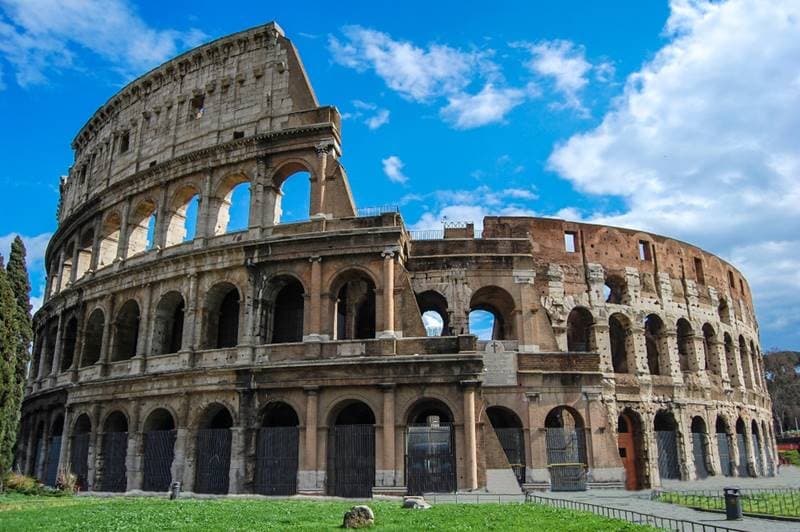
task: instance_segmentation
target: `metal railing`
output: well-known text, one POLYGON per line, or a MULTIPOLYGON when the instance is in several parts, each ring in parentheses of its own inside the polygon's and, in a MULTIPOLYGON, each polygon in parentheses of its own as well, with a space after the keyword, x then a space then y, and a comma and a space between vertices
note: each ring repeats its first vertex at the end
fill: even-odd
POLYGON ((399 213, 399 205, 382 205, 378 206, 361 207, 357 209, 357 217, 366 217, 379 216, 383 214, 390 213, 399 213))
POLYGON ((419 241, 424 240, 440 240, 444 239, 444 230, 414 230, 412 231, 408 231, 411 240, 415 240, 419 241))
MULTIPOLYGON (((756 516, 787 518, 794 520, 800 520, 800 489, 794 488, 762 488, 750 489, 746 488, 739 490, 742 509, 745 514, 756 516)), ((676 490, 672 491, 661 490, 652 492, 651 499, 703 510, 724 511, 725 507, 725 499, 723 490, 676 490)))
POLYGON ((627 521, 631 523, 651 526, 663 530, 686 532, 741 532, 741 529, 732 528, 725 526, 659 516, 618 508, 599 505, 571 500, 546 497, 528 493, 526 497, 526 501, 538 504, 547 505, 558 508, 587 512, 609 518, 627 521))

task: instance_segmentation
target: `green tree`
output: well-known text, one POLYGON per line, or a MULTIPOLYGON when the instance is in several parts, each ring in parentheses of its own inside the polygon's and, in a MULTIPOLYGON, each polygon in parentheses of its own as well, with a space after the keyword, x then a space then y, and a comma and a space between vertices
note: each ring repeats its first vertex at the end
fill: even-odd
POLYGON ((774 350, 766 353, 764 360, 764 365, 768 388, 773 404, 773 414, 783 430, 794 430, 797 423, 800 423, 800 352, 774 350))
POLYGON ((2 478, 10 469, 13 457, 13 451, 19 418, 19 401, 18 395, 17 360, 20 342, 19 325, 20 319, 18 307, 14 293, 5 270, 2 266, 2 256, 0 256, 0 484, 2 478))

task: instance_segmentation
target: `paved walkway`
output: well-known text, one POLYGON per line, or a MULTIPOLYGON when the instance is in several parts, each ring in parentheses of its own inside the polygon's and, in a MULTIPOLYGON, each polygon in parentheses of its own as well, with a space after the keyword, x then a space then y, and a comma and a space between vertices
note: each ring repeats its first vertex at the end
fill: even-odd
POLYGON ((709 477, 705 479, 688 482, 671 480, 662 481, 663 490, 672 491, 703 490, 721 490, 726 487, 734 487, 756 489, 800 488, 800 468, 792 466, 781 466, 779 474, 773 477, 745 478, 717 476, 709 477))

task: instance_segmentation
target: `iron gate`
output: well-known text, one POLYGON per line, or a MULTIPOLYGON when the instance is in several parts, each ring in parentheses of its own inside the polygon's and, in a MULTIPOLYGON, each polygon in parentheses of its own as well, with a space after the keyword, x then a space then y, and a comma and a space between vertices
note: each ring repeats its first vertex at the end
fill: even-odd
POLYGON ((230 463, 232 432, 228 429, 200 429, 197 435, 196 470, 195 491, 199 493, 224 494, 228 493, 229 487, 230 463))
POLYGON ((79 490, 84 491, 88 489, 88 457, 90 433, 81 433, 73 436, 72 441, 70 461, 71 472, 76 475, 76 480, 79 490))
POLYGON ((495 432, 519 484, 522 485, 525 481, 526 469, 524 445, 524 433, 522 428, 494 428, 495 432))
POLYGON ((548 468, 551 474, 551 491, 586 491, 586 473, 587 465, 586 450, 584 434, 582 429, 546 428, 546 438, 548 461, 548 468))
POLYGON ((449 424, 439 424, 438 426, 420 425, 408 425, 406 440, 406 479, 409 495, 420 495, 424 493, 446 493, 456 491, 456 477, 453 426, 449 424))
POLYGON ((155 430, 144 433, 143 491, 163 492, 168 491, 172 480, 171 468, 174 457, 174 447, 176 436, 176 430, 155 430))
POLYGON ((54 487, 57 479, 61 446, 61 436, 55 436, 50 439, 50 442, 47 452, 46 471, 44 484, 48 486, 54 487))
POLYGON ((298 455, 299 431, 298 427, 264 427, 259 430, 257 442, 255 492, 266 495, 294 495, 297 489, 298 455))
POLYGON ((730 448, 728 435, 724 433, 717 433, 716 435, 718 447, 721 470, 722 475, 729 477, 733 475, 731 464, 730 448))
POLYGON ((108 432, 103 435, 103 462, 101 491, 114 492, 123 492, 127 489, 126 462, 128 439, 128 432, 108 432))
POLYGON ((739 461, 737 470, 738 476, 743 477, 749 476, 747 461, 746 447, 745 440, 745 435, 740 433, 736 434, 739 457, 739 461))
POLYGON ((680 468, 678 459, 677 438, 677 431, 655 431, 658 453, 658 462, 659 476, 663 479, 680 479, 680 468))
POLYGON ((706 461, 705 435, 701 433, 692 433, 692 447, 695 470, 698 478, 701 479, 708 477, 708 471, 706 461))
POLYGON ((31 476, 38 477, 38 467, 41 462, 42 439, 38 437, 35 443, 34 448, 32 459, 31 470, 31 476))
POLYGON ((764 476, 764 467, 761 453, 761 449, 760 440, 757 434, 753 433, 752 436, 752 444, 753 450, 755 457, 754 463, 755 463, 756 470, 755 472, 757 476, 764 476))
POLYGON ((337 425, 332 428, 329 442, 328 477, 328 489, 332 495, 344 497, 367 498, 371 497, 375 479, 375 430, 373 425, 337 425))

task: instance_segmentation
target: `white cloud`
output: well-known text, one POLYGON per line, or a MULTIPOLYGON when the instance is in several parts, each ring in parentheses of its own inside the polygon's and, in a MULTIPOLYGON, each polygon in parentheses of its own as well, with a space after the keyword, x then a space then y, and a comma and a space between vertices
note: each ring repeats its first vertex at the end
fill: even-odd
POLYGON ((388 123, 390 114, 389 110, 385 109, 379 109, 374 115, 366 119, 365 123, 370 130, 375 130, 388 123))
POLYGON ((408 177, 404 174, 402 170, 405 166, 402 160, 397 155, 392 155, 382 160, 383 171, 391 182, 403 184, 408 181, 408 177))
POLYGON ((150 68, 177 54, 180 50, 198 44, 206 36, 196 28, 186 31, 153 28, 140 18, 133 7, 125 0, 0 0, 0 52, 15 69, 17 83, 21 86, 45 83, 51 71, 69 68, 82 68, 77 55, 85 49, 111 63, 126 77, 150 68))
POLYGON ((555 90, 562 95, 564 101, 553 106, 557 108, 572 108, 584 116, 589 113, 582 103, 580 93, 589 83, 589 75, 594 68, 596 80, 603 82, 608 81, 613 75, 614 69, 612 64, 608 62, 603 62, 594 67, 586 58, 585 48, 566 40, 550 40, 532 44, 524 43, 515 46, 527 48, 531 54, 531 58, 527 64, 528 69, 539 76, 551 79, 555 90))
POLYGON ((800 78, 797 67, 800 62, 800 2, 788 0, 730 0, 726 3, 700 0, 673 0, 666 32, 669 42, 639 71, 627 78, 623 93, 596 129, 574 136, 553 151, 548 165, 584 192, 622 196, 628 209, 622 214, 603 217, 599 221, 648 229, 693 242, 734 261, 751 281, 764 330, 783 331, 795 348, 800 347, 800 315, 793 310, 800 307, 800 207, 800 151, 797 144, 800 122, 800 78))
POLYGON ((514 108, 522 103, 526 97, 526 91, 519 89, 512 88, 496 89, 490 82, 479 92, 473 95, 461 93, 448 97, 448 105, 441 110, 441 114, 444 119, 458 129, 469 129, 503 121, 506 115, 514 108))

